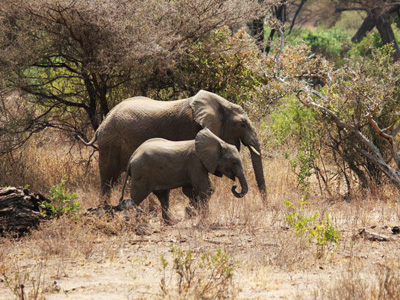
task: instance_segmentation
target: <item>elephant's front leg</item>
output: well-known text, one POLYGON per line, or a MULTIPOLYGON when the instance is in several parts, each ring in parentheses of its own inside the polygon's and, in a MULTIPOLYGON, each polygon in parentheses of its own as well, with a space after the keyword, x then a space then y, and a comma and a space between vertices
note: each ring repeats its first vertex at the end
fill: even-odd
POLYGON ((197 214, 196 213, 195 210, 199 209, 197 204, 198 204, 195 199, 193 188, 192 186, 185 186, 183 187, 182 188, 182 192, 183 192, 185 196, 187 196, 189 200, 189 204, 185 209, 186 214, 188 218, 190 218, 197 214))
POLYGON ((190 198, 191 203, 193 207, 197 209, 203 216, 207 214, 208 212, 208 201, 214 191, 212 187, 208 177, 202 180, 199 180, 195 183, 192 184, 193 188, 192 189, 192 195, 190 198))
POLYGON ((162 210, 162 215, 164 222, 168 225, 172 225, 172 222, 170 218, 169 211, 169 197, 170 191, 168 190, 164 190, 162 191, 155 191, 153 192, 157 197, 159 200, 161 204, 162 210))

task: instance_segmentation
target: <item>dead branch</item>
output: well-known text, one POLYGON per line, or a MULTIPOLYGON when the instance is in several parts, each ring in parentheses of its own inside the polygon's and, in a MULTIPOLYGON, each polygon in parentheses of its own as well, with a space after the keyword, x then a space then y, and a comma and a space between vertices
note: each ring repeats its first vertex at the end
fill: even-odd
POLYGON ((393 156, 393 158, 398 168, 400 169, 400 155, 398 151, 397 150, 397 144, 394 139, 395 136, 391 135, 386 132, 391 131, 393 131, 391 129, 395 126, 393 125, 381 130, 375 120, 373 120, 372 115, 370 112, 366 117, 371 127, 379 138, 384 141, 388 143, 390 146, 391 151, 393 156))

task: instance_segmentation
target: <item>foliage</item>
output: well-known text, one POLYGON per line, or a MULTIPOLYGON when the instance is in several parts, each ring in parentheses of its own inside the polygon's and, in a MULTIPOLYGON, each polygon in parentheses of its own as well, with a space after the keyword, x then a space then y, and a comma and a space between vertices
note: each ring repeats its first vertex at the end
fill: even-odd
MULTIPOLYGON (((293 99, 294 93, 298 89, 306 84, 313 86, 325 85, 329 80, 329 74, 332 69, 332 64, 319 56, 314 56, 309 47, 305 45, 288 45, 281 52, 274 55, 270 55, 262 59, 262 71, 265 77, 265 84, 257 88, 260 96, 252 98, 251 100, 244 104, 249 107, 252 116, 257 119, 263 119, 273 112, 280 109, 280 107, 288 99, 293 99)), ((268 120, 262 125, 265 128, 269 128, 269 126, 274 124, 268 120)))
POLYGON ((287 200, 283 202, 286 207, 286 222, 295 232, 295 233, 306 237, 310 241, 321 247, 333 245, 339 245, 339 241, 341 237, 339 232, 331 222, 330 215, 325 213, 322 217, 318 212, 314 212, 309 215, 305 214, 304 207, 308 202, 303 201, 299 201, 297 206, 293 203, 287 200))
POLYGON ((348 33, 335 29, 337 28, 329 29, 323 29, 319 28, 314 31, 309 31, 307 35, 304 36, 304 41, 311 49, 315 53, 320 54, 329 59, 336 61, 340 58, 340 54, 343 42, 348 42, 350 37, 348 33))
POLYGON ((323 129, 318 115, 312 109, 302 106, 294 96, 289 96, 282 99, 280 106, 279 104, 270 115, 270 125, 275 139, 275 143, 282 145, 294 145, 297 150, 294 155, 286 149, 285 156, 289 160, 294 172, 296 173, 298 181, 304 192, 307 192, 309 185, 309 179, 315 166, 314 163, 320 149, 319 137, 321 136, 323 129))
POLYGON ((198 90, 203 89, 214 92, 235 103, 245 103, 255 98, 259 98, 263 96, 261 90, 266 81, 264 74, 261 68, 261 64, 263 56, 245 30, 241 29, 234 33, 226 26, 217 29, 193 43, 185 56, 182 56, 178 63, 169 69, 167 73, 157 74, 160 76, 152 79, 153 84, 147 92, 147 95, 167 100, 177 98, 181 95, 191 96, 198 92, 198 90))
POLYGON ((75 201, 78 195, 75 193, 70 193, 65 186, 67 180, 65 175, 59 184, 57 184, 51 187, 50 192, 49 202, 45 201, 41 202, 40 205, 44 210, 44 213, 50 216, 50 218, 58 218, 63 215, 69 215, 76 216, 80 208, 80 202, 75 201))
MULTIPOLYGON (((201 0, 189 1, 165 1, 161 0, 141 1, 105 1, 95 0, 65 1, 41 0, 30 1, 16 0, 5 0, 0 2, 0 38, 3 42, 0 47, 0 101, 8 97, 2 90, 17 91, 23 94, 22 100, 27 113, 19 114, 15 124, 17 128, 5 127, 8 134, 34 133, 48 127, 54 127, 74 133, 85 133, 89 125, 95 130, 105 116, 114 105, 129 95, 146 95, 149 87, 156 89, 157 76, 170 72, 192 49, 192 45, 205 38, 213 31, 224 26, 232 26, 245 23, 263 13, 262 5, 254 0, 218 0, 207 2, 201 0)), ((216 46, 213 51, 220 51, 216 46)))
POLYGON ((349 52, 349 56, 354 58, 355 60, 359 57, 371 57, 374 50, 375 49, 381 48, 383 45, 381 37, 378 32, 372 31, 371 31, 358 43, 353 44, 349 52))
POLYGON ((316 29, 298 29, 294 31, 288 37, 288 43, 293 44, 304 44, 308 46, 313 53, 321 55, 330 60, 334 62, 339 63, 340 62, 341 52, 343 44, 349 44, 351 36, 349 31, 340 29, 335 27, 331 28, 323 28, 319 27, 316 29))
POLYGON ((163 275, 160 284, 161 289, 164 296, 170 295, 167 283, 166 272, 169 265, 172 267, 174 274, 173 274, 176 284, 179 299, 201 299, 205 298, 210 299, 227 299, 232 297, 233 273, 233 267, 229 255, 220 249, 215 253, 206 252, 197 254, 190 250, 183 250, 177 247, 171 246, 172 256, 172 261, 168 261, 164 256, 161 256, 163 275))
MULTIPOLYGON (((296 70, 296 63, 292 69, 288 68, 285 56, 282 52, 282 73, 290 79, 286 81, 291 90, 287 91, 287 96, 283 98, 273 107, 267 127, 272 129, 274 141, 294 149, 295 157, 285 153, 296 173, 299 181, 305 192, 307 192, 307 180, 314 172, 318 177, 321 191, 325 190, 329 195, 333 195, 329 181, 332 177, 329 170, 325 167, 334 165, 347 186, 347 192, 345 196, 349 196, 353 186, 367 188, 372 180, 376 185, 384 182, 381 168, 369 160, 363 153, 367 150, 363 144, 355 142, 354 132, 337 127, 333 119, 327 116, 320 110, 303 107, 294 98, 295 91, 304 89, 301 81, 294 82, 292 70, 296 70)), ((393 158, 393 150, 391 144, 384 140, 376 133, 367 116, 373 117, 379 128, 386 129, 388 133, 397 132, 400 90, 398 82, 399 74, 398 63, 393 64, 391 54, 391 47, 385 46, 378 49, 371 50, 371 56, 363 58, 355 56, 345 60, 343 66, 334 71, 327 68, 325 72, 330 80, 325 80, 325 86, 319 90, 323 98, 314 96, 313 100, 319 105, 334 112, 340 119, 358 130, 376 146, 382 154, 384 160, 390 162, 393 158)), ((287 56, 294 58, 295 63, 299 54, 287 56)))

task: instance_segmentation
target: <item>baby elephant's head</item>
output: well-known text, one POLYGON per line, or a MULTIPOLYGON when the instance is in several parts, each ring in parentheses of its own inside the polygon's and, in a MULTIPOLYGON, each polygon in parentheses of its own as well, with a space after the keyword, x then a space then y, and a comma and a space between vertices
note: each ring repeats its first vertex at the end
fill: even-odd
POLYGON ((219 138, 208 129, 207 128, 200 131, 195 138, 195 145, 196 153, 208 171, 213 174, 220 177, 224 175, 234 181, 238 177, 242 190, 239 192, 236 191, 236 186, 232 186, 232 192, 235 197, 241 198, 247 193, 248 187, 243 168, 242 162, 238 151, 236 147, 225 142, 219 138))

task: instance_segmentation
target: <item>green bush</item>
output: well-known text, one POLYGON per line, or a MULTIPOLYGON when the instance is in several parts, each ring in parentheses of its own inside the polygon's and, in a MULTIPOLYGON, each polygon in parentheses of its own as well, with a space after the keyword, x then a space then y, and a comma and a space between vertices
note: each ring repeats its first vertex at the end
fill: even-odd
POLYGON ((320 149, 319 137, 321 136, 321 131, 323 131, 323 127, 318 116, 313 110, 302 105, 295 96, 289 96, 282 99, 281 105, 277 106, 270 115, 270 119, 269 126, 272 130, 275 144, 295 146, 296 151, 293 155, 288 149, 284 154, 289 161, 297 177, 299 184, 306 194, 309 186, 309 179, 313 173, 315 159, 320 149))
POLYGON ((51 187, 50 192, 49 202, 45 201, 41 202, 40 205, 44 210, 44 213, 48 215, 51 218, 57 218, 65 214, 68 215, 76 216, 80 208, 80 202, 74 201, 77 197, 77 193, 70 193, 65 186, 67 180, 65 176, 64 176, 59 184, 57 184, 51 187))
POLYGON ((325 213, 322 217, 317 211, 307 215, 304 211, 303 207, 308 203, 304 201, 299 201, 297 205, 289 201, 284 201, 284 205, 286 206, 286 221, 290 228, 293 228, 296 234, 307 237, 306 238, 311 242, 321 247, 333 245, 340 245, 339 241, 341 237, 339 232, 331 222, 330 215, 325 213))
POLYGON ((372 57, 373 48, 374 49, 381 48, 383 45, 379 32, 371 31, 358 43, 354 43, 351 48, 348 54, 351 58, 356 59, 359 57, 372 57))
POLYGON ((341 30, 334 27, 329 29, 325 28, 318 28, 314 30, 310 29, 298 29, 293 31, 287 38, 288 43, 292 45, 305 44, 310 47, 311 51, 316 54, 319 54, 332 61, 339 63, 343 44, 350 43, 351 35, 349 31, 345 30, 341 30))

